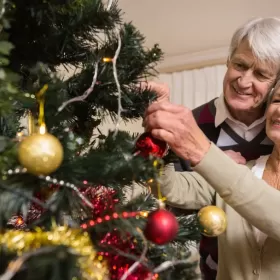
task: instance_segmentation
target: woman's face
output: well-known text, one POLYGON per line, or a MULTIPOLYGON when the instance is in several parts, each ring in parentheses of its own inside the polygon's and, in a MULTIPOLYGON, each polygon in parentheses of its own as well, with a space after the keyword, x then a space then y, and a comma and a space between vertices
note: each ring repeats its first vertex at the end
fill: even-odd
POLYGON ((267 136, 275 143, 279 143, 280 145, 280 86, 274 93, 271 102, 268 106, 266 113, 266 130, 267 136))

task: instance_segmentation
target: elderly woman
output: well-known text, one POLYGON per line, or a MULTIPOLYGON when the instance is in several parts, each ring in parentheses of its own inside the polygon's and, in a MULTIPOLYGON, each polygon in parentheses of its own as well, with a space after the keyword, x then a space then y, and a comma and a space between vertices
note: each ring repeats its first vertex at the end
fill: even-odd
MULTIPOLYGON (((272 150, 272 144, 266 136, 264 111, 268 93, 275 84, 280 68, 280 20, 276 18, 257 18, 243 24, 233 35, 230 46, 226 72, 223 83, 223 92, 219 97, 208 102, 193 110, 193 114, 198 125, 207 138, 240 163, 245 163, 249 160, 254 160, 263 155, 270 154, 272 150)), ((150 115, 154 118, 145 124, 147 129, 152 129, 155 136, 164 138, 175 150, 185 145, 184 134, 184 126, 188 126, 187 119, 180 119, 181 115, 177 116, 177 121, 172 118, 174 112, 182 112, 173 106, 171 112, 166 106, 163 110, 159 110, 154 114, 150 115), (172 146, 172 134, 176 130, 178 137, 172 146)), ((212 280, 216 279, 217 247, 217 242, 216 238, 203 237, 200 249, 201 257, 201 268, 206 280, 212 280)), ((168 88, 161 84, 151 83, 149 84, 159 97, 158 102, 168 102, 169 94, 168 88)), ((184 153, 181 158, 181 165, 185 171, 190 169, 184 160, 188 156, 184 153)), ((176 165, 177 172, 180 165, 176 165)))
MULTIPOLYGON (((278 210, 280 206, 280 165, 280 81, 275 87, 266 112, 266 128, 267 136, 275 143, 271 154, 247 163, 247 166, 237 164, 214 145, 209 142, 196 125, 190 116, 189 121, 189 133, 186 133, 186 145, 183 150, 188 155, 185 159, 189 159, 194 166, 194 172, 175 172, 173 164, 167 165, 163 174, 161 190, 163 195, 167 198, 168 204, 185 209, 198 209, 206 205, 214 204, 223 209, 226 213, 228 220, 228 226, 225 233, 218 237, 219 249, 218 280, 247 280, 251 279, 276 280, 280 278, 280 216, 278 210)), ((164 106, 157 104, 156 106, 164 106)))

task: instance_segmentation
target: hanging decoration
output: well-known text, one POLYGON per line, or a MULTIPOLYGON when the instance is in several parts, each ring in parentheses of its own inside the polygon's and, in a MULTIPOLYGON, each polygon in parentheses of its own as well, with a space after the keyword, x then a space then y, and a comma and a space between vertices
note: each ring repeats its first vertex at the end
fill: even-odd
POLYGON ((21 165, 26 168, 29 173, 36 175, 48 175, 58 169, 62 162, 63 158, 63 148, 60 142, 56 137, 51 134, 47 133, 46 125, 44 118, 44 94, 48 87, 46 84, 38 93, 36 96, 39 106, 38 130, 39 131, 35 132, 31 125, 29 132, 33 133, 31 134, 20 142, 18 150, 18 159, 21 165))
POLYGON ((198 220, 201 230, 201 234, 208 237, 216 237, 222 234, 226 230, 227 224, 227 218, 225 212, 220 208, 216 206, 212 205, 208 206, 206 206, 200 209, 197 216, 198 216, 198 220))

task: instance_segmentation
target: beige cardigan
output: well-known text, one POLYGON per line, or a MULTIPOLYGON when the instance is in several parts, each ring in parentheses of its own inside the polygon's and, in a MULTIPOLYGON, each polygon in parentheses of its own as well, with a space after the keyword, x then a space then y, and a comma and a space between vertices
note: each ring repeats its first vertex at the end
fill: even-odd
POLYGON ((219 236, 218 240, 219 248, 219 259, 217 280, 280 280, 280 192, 267 184, 266 182, 255 177, 247 166, 237 164, 212 143, 210 149, 204 158, 193 170, 197 172, 174 172, 174 165, 166 165, 162 179, 161 192, 167 198, 168 204, 185 209, 198 209, 206 205, 213 204, 215 200, 217 206, 223 209, 226 213, 228 221, 228 226, 226 232, 219 236), (263 246, 258 245, 255 237, 252 225, 256 227, 268 236, 263 246))

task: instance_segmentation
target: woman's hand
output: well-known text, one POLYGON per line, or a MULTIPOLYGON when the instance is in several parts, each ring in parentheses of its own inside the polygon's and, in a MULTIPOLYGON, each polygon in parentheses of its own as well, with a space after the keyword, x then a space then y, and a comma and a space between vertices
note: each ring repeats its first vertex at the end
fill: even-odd
POLYGON ((246 159, 242 156, 240 152, 236 152, 232 150, 228 150, 223 152, 228 155, 231 159, 233 159, 236 163, 245 165, 246 163, 246 159))

